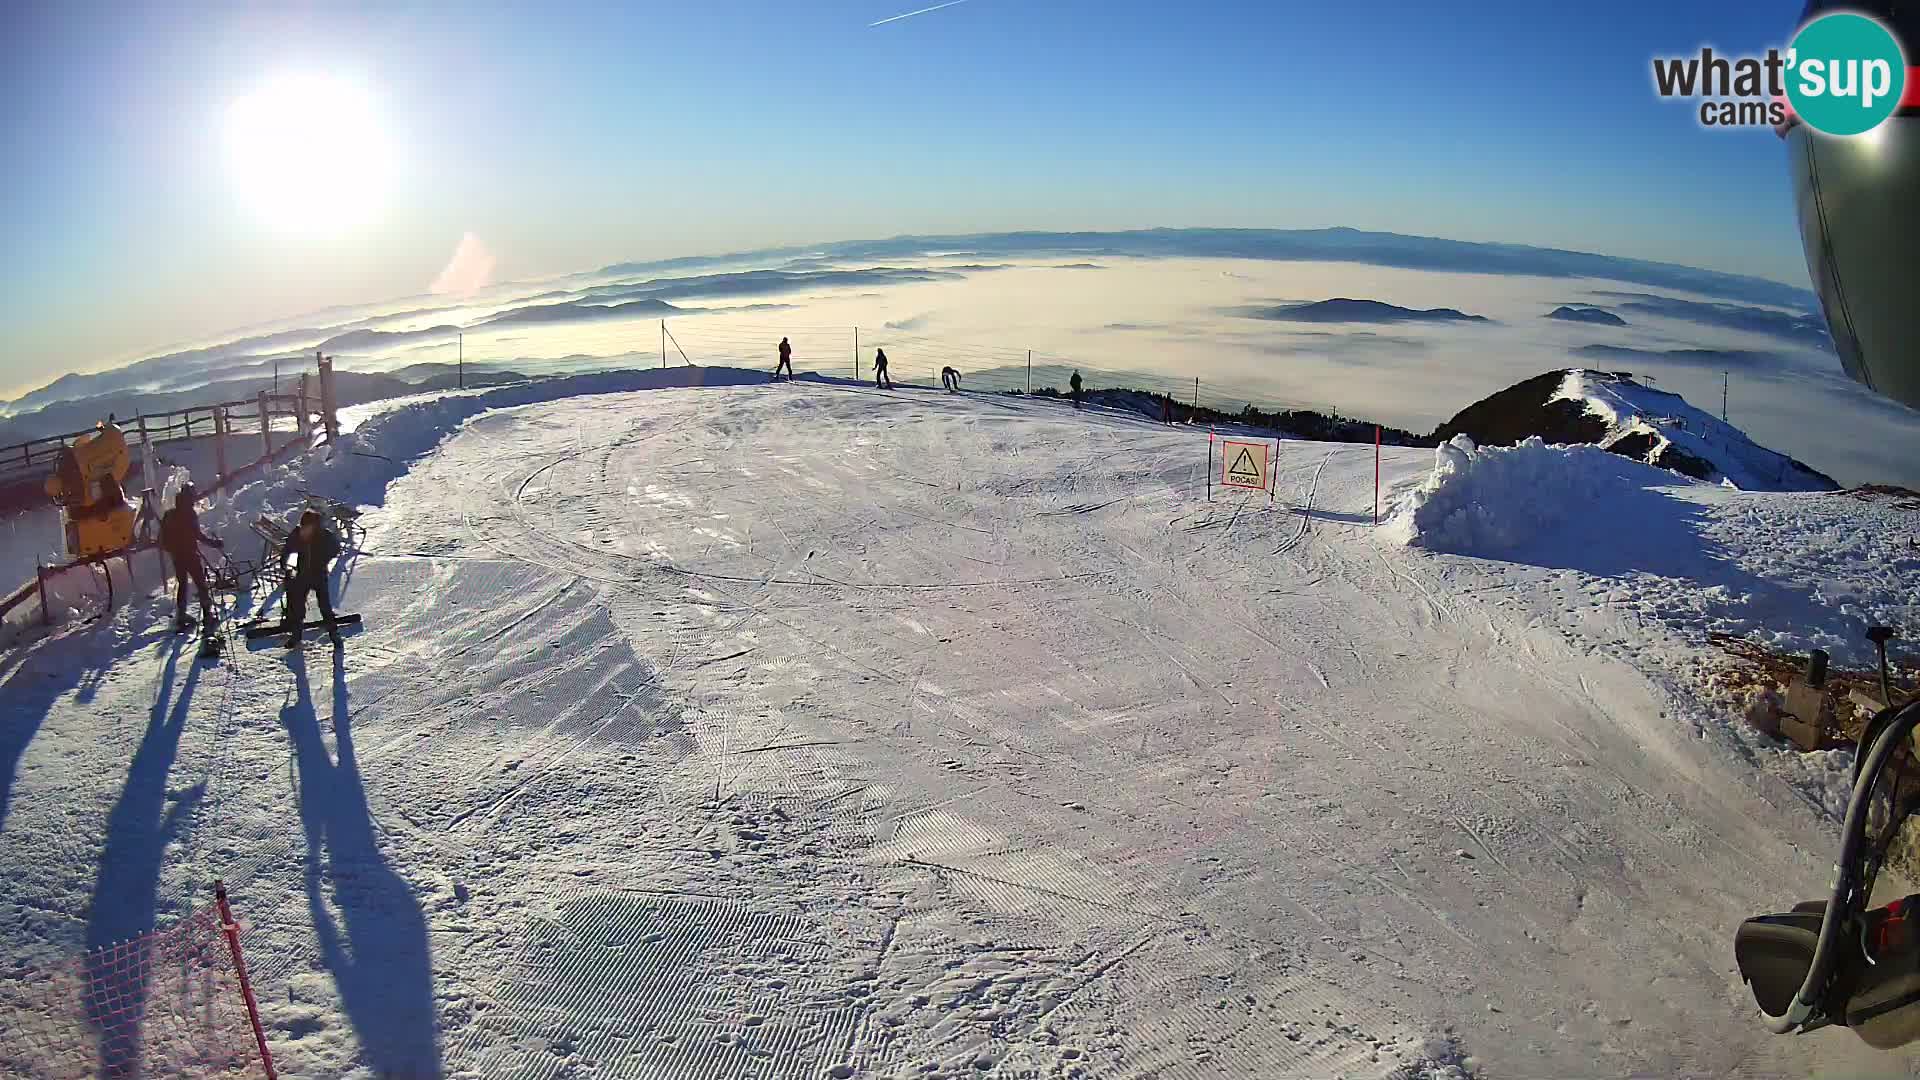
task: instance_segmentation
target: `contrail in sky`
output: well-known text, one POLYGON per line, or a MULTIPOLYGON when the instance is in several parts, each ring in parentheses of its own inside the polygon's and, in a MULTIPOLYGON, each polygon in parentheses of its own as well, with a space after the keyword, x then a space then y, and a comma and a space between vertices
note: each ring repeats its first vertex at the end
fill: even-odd
POLYGON ((965 2, 965 0, 947 0, 945 2, 928 7, 885 18, 869 24, 870 28, 947 8, 965 2))

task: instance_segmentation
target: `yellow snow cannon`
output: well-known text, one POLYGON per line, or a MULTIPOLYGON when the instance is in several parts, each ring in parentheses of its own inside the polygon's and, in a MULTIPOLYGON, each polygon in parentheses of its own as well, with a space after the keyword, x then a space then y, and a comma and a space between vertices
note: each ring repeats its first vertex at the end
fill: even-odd
POLYGON ((79 559, 117 552, 130 546, 134 537, 135 511, 127 504, 122 486, 132 464, 124 434, 111 421, 103 421, 62 451, 55 472, 45 483, 46 494, 61 508, 68 555, 79 559))

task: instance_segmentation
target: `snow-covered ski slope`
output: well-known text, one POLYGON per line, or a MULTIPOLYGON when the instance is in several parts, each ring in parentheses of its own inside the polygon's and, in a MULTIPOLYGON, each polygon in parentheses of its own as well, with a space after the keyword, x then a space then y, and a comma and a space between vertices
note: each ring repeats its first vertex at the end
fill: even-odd
MULTIPOLYGON (((358 450, 239 495, 230 523, 306 484, 369 502, 367 548, 339 569, 340 606, 366 618, 343 654, 232 651, 216 666, 194 666, 192 640, 163 634, 158 600, 0 657, 0 972, 7 976, 168 920, 222 876, 242 914, 281 1075, 300 1077, 1009 1077, 1526 1076, 1906 1074, 1915 1058, 1871 1052, 1840 1030, 1790 1040, 1764 1033, 1733 968, 1730 936, 1741 917, 1823 893, 1832 826, 1819 817, 1828 775, 1703 712, 1678 674, 1688 637, 1620 599, 1643 587, 1627 569, 1477 558, 1397 546, 1371 528, 1373 447, 1283 442, 1277 459, 1279 500, 1204 489, 1205 433, 1052 402, 803 383, 620 391, 535 403, 542 391, 409 406, 363 426, 358 450)), ((1784 499, 1858 500, 1709 491, 1786 536, 1784 499)), ((1408 492, 1430 473, 1434 451, 1387 450, 1387 479, 1408 492)))

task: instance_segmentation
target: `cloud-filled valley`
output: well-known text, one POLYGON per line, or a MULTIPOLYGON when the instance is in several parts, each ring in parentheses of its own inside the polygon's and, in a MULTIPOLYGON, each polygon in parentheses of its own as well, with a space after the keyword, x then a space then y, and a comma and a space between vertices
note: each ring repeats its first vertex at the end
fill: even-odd
POLYGON ((1717 413, 1726 371, 1729 418, 1761 441, 1850 482, 1920 483, 1920 415, 1876 398, 1843 377, 1810 292, 1776 282, 1659 263, 1512 245, 1471 243, 1340 229, 1295 231, 1205 229, 901 238, 614 266, 525 285, 498 285, 464 299, 421 295, 244 330, 107 371, 64 375, 6 405, 0 443, 72 429, 75 416, 133 413, 149 395, 190 396, 195 389, 310 363, 315 347, 336 356, 341 371, 390 374, 453 361, 459 333, 469 369, 539 373, 661 361, 739 364, 772 367, 773 343, 790 336, 797 368, 851 377, 857 331, 863 367, 882 346, 909 381, 949 364, 968 371, 1021 370, 1031 349, 1036 368, 1143 373, 1267 407, 1316 407, 1424 432, 1477 398, 1544 371, 1574 365, 1633 370, 1717 413))

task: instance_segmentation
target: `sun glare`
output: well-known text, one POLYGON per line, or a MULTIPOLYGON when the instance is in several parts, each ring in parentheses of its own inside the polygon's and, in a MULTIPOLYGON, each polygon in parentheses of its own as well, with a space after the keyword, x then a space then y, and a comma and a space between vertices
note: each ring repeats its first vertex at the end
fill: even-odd
POLYGON ((391 153, 371 95, 351 82, 327 77, 301 76, 278 79, 235 101, 228 112, 227 147, 234 182, 240 198, 274 226, 294 229, 335 228, 363 222, 377 209, 391 172, 391 153))

